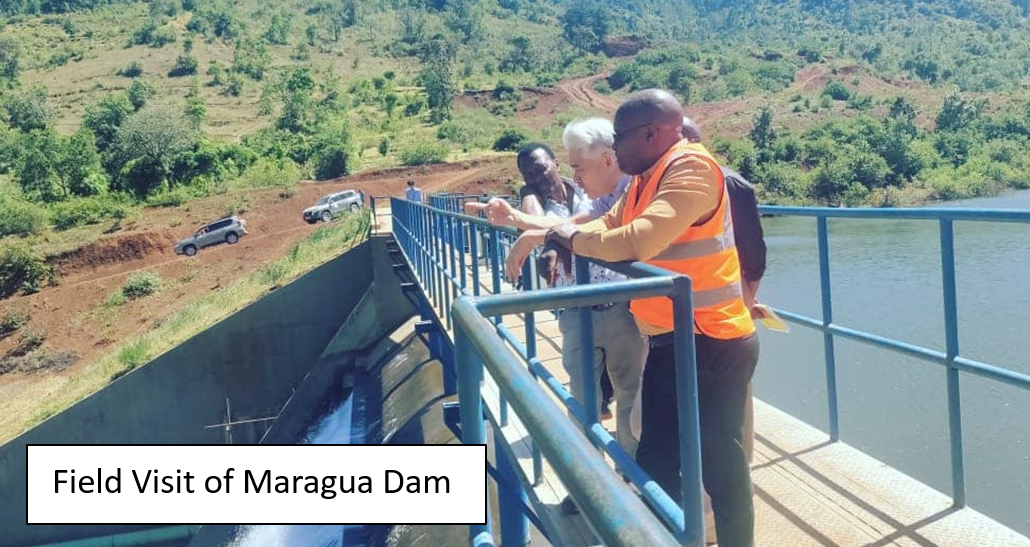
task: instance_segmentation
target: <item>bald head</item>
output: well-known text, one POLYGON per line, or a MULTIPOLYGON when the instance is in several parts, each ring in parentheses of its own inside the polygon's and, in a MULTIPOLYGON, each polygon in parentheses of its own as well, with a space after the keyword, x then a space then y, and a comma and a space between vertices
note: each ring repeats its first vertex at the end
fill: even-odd
POLYGON ((701 142, 702 138, 701 128, 690 118, 685 116, 682 119, 682 137, 692 143, 696 143, 701 142))
POLYGON ((658 89, 648 89, 633 93, 621 104, 615 115, 616 124, 618 127, 620 119, 629 125, 650 124, 662 126, 677 126, 682 123, 683 111, 680 102, 669 92, 658 89))
POLYGON ((645 172, 673 146, 681 140, 683 117, 682 105, 670 92, 657 89, 648 89, 631 94, 620 106, 616 112, 614 120, 615 140, 614 147, 619 165, 626 174, 636 175, 645 172))

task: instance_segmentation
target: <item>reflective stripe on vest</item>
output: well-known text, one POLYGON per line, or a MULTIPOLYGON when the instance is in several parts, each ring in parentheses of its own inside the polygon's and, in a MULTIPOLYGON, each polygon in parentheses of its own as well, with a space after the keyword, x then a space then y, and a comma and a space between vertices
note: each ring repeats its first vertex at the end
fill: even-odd
MULTIPOLYGON (((635 176, 627 193, 627 200, 621 221, 624 226, 641 214, 657 193, 658 185, 668 169, 674 162, 688 155, 708 162, 721 185, 718 205, 712 217, 699 225, 691 226, 663 251, 646 262, 655 266, 689 276, 692 280, 694 307, 694 326, 696 331, 714 338, 731 339, 751 334, 755 330, 742 296, 740 264, 734 241, 729 201, 720 169, 714 158, 702 145, 681 141, 664 154, 656 163, 651 175, 646 181, 635 176)), ((664 297, 633 300, 630 310, 642 321, 666 329, 673 328, 671 300, 664 297)))
POLYGON ((672 244, 652 259, 665 261, 700 257, 728 250, 735 247, 735 242, 731 216, 727 207, 727 214, 723 215, 723 232, 716 236, 709 238, 672 244))

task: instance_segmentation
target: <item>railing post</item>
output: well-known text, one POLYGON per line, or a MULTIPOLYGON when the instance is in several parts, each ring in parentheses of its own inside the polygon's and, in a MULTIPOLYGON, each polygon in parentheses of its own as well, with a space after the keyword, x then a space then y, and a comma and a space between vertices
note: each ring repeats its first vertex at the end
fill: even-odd
MULTIPOLYGON (((832 310, 827 221, 826 216, 818 216, 817 221, 817 230, 820 272, 820 282, 822 305, 822 315, 824 329, 832 324, 832 310)), ((840 440, 839 427, 837 389, 834 343, 833 335, 828 330, 824 330, 824 348, 829 419, 830 440, 834 442, 840 440)))
POLYGON ((378 227, 376 211, 375 196, 370 196, 370 206, 372 217, 372 227, 373 233, 378 233, 378 227))
POLYGON ((473 295, 478 297, 481 293, 479 263, 479 249, 480 237, 478 224, 470 223, 470 266, 472 270, 473 295))
POLYGON ((455 264, 454 262, 451 217, 449 216, 438 215, 441 221, 443 234, 440 243, 442 252, 440 258, 441 263, 443 265, 443 278, 445 289, 444 313, 446 320, 446 328, 450 331, 451 325, 451 305, 456 295, 457 288, 453 284, 451 280, 454 274, 455 264), (445 269, 449 266, 449 270, 445 269))
MULTIPOLYGON (((528 507, 528 496, 523 486, 522 480, 516 474, 515 467, 516 463, 508 456, 506 447, 495 446, 495 456, 499 478, 511 489, 516 490, 508 495, 498 495, 500 521, 501 547, 523 547, 530 542, 529 520, 522 507, 528 507)), ((497 429, 495 429, 495 439, 502 439, 497 429)), ((498 491, 503 487, 499 480, 498 491)))
POLYGON ((673 301, 674 337, 674 364, 676 372, 677 412, 679 427, 680 472, 681 476, 681 506, 684 517, 684 534, 679 538, 682 545, 703 547, 705 538, 704 515, 702 498, 699 413, 696 353, 693 323, 692 283, 688 277, 680 276, 675 279, 676 289, 673 301))
MULTIPOLYGON (((525 325, 527 362, 537 357, 536 331, 535 328, 535 312, 527 312, 524 319, 525 325)), ((534 485, 538 485, 542 483, 543 474, 542 465, 542 455, 535 441, 530 438, 533 463, 533 481, 534 485)), ((535 279, 533 273, 532 259, 528 259, 523 263, 522 274, 522 283, 524 291, 533 291, 535 279)), ((530 366, 530 373, 536 381, 539 378, 530 366)))
MULTIPOLYGON (((489 253, 492 282, 492 294, 500 294, 501 287, 500 268, 500 250, 499 232, 495 226, 489 229, 490 244, 489 253)), ((499 397, 499 420, 502 426, 508 426, 508 407, 507 400, 502 393, 499 397)), ((491 319, 495 325, 500 325, 503 319, 499 316, 495 316, 491 319)))
MULTIPOLYGON (((459 243, 459 250, 458 254, 459 260, 459 272, 460 292, 465 293, 467 286, 466 261, 466 249, 462 243, 459 243)), ((458 218, 456 221, 456 228, 459 235, 459 239, 463 241, 465 240, 465 228, 463 219, 458 218)))
MULTIPOLYGON (((501 254, 501 248, 498 228, 492 227, 489 229, 490 245, 490 265, 492 280, 492 286, 493 294, 500 294, 501 288, 500 266, 501 262, 500 258, 501 254)), ((494 320, 495 324, 500 322, 500 317, 495 316, 494 320)))
POLYGON ((959 371, 954 365, 954 360, 959 354, 958 320, 954 250, 953 222, 949 219, 940 219, 940 242, 942 266, 942 277, 946 338, 947 361, 946 365, 949 425, 951 457, 953 507, 960 508, 965 506, 964 466, 959 375, 959 371))
MULTIPOLYGON (((460 411, 462 440, 463 444, 487 444, 480 387, 483 377, 483 364, 460 323, 455 327, 455 354, 460 411)), ((482 534, 491 534, 490 516, 488 510, 486 525, 470 525, 470 543, 475 544, 483 539, 482 534)), ((488 508, 490 503, 489 488, 489 480, 487 480, 487 490, 485 502, 488 508)))
MULTIPOLYGON (((594 353, 594 338, 592 316, 592 307, 584 306, 575 311, 579 316, 580 325, 579 325, 581 361, 580 368, 583 401, 581 402, 586 411, 584 428, 589 428, 590 425, 599 421, 598 386, 594 353)), ((590 280, 589 263, 584 257, 575 256, 575 265, 576 283, 580 286, 587 286, 590 280)), ((569 309, 566 313, 573 311, 569 309)))
POLYGON ((442 266, 444 263, 442 250, 443 246, 443 237, 441 216, 431 209, 430 214, 433 221, 434 231, 435 236, 433 239, 434 259, 433 264, 436 278, 438 299, 437 302, 437 308, 443 310, 443 314, 447 314, 446 295, 445 291, 447 290, 442 266))

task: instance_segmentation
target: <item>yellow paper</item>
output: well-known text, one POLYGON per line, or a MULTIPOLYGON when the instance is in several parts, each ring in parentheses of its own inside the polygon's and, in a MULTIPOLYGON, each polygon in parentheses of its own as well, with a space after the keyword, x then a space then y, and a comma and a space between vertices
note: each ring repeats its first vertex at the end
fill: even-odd
POLYGON ((786 333, 790 332, 789 326, 768 306, 758 303, 753 307, 758 311, 761 317, 758 321, 768 329, 772 331, 786 333))

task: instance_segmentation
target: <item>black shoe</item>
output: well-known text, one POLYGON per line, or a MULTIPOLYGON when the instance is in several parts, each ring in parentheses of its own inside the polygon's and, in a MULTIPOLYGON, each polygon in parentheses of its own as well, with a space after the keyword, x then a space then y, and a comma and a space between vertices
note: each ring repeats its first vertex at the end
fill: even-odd
POLYGON ((570 496, 566 496, 561 503, 561 508, 563 513, 567 515, 578 515, 580 512, 575 502, 570 496))

